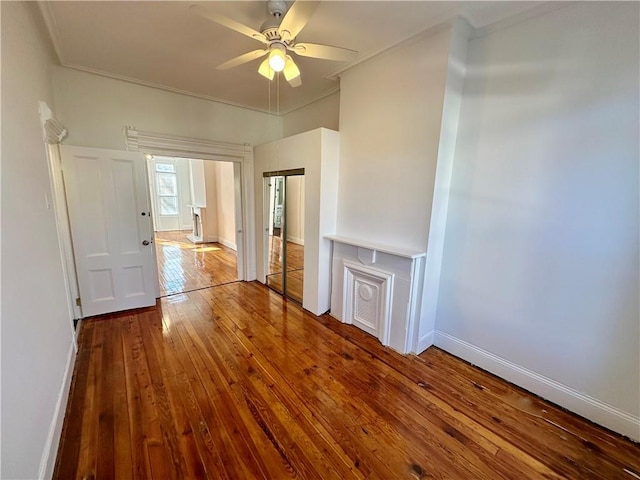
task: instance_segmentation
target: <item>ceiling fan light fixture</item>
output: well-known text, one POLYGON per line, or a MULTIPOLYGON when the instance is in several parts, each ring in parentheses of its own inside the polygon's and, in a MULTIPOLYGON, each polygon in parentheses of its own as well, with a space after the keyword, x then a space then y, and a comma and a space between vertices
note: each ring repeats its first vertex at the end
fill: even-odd
POLYGON ((285 47, 278 44, 274 44, 271 48, 271 52, 269 53, 268 62, 271 69, 276 72, 281 72, 285 67, 286 60, 285 57, 285 47))
POLYGON ((346 62, 355 60, 358 52, 344 48, 329 45, 297 42, 297 36, 306 25, 320 2, 311 0, 267 0, 267 18, 260 31, 222 15, 214 9, 204 7, 200 5, 192 5, 188 8, 198 15, 265 44, 265 48, 240 55, 217 66, 217 70, 227 70, 263 57, 268 56, 260 65, 258 70, 259 74, 270 80, 274 80, 276 72, 282 72, 291 87, 297 87, 302 85, 301 73, 294 61, 287 53, 291 52, 302 57, 316 58, 334 61, 346 62))
POLYGON ((269 59, 267 57, 260 65, 258 71, 259 74, 270 80, 273 80, 275 73, 273 69, 271 68, 269 63, 269 59))
POLYGON ((285 63, 283 72, 286 80, 289 81, 295 78, 300 76, 300 71, 299 69, 291 57, 288 54, 285 58, 285 63))

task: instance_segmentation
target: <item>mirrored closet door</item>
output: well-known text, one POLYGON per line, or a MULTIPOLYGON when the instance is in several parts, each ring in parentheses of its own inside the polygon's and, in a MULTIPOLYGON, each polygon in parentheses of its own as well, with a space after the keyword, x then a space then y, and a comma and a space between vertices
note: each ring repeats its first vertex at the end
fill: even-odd
POLYGON ((290 170, 264 173, 265 181, 265 194, 268 198, 268 207, 266 232, 267 236, 266 275, 267 285, 274 290, 302 304, 303 296, 304 252, 304 217, 305 195, 304 169, 290 170))

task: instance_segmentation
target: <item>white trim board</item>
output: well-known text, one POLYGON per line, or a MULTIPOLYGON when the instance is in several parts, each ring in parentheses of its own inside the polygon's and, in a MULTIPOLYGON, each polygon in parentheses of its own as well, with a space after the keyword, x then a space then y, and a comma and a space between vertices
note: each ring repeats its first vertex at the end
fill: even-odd
POLYGON ((76 320, 77 321, 74 332, 74 338, 75 344, 74 343, 75 350, 76 355, 80 344, 78 342, 80 332, 83 324, 83 319, 81 318, 76 320))
POLYGON ((235 251, 237 251, 237 247, 236 244, 228 240, 219 238, 217 241, 217 243, 219 243, 235 251))
POLYGON ((438 347, 477 366, 586 418, 636 441, 640 441, 640 418, 623 411, 556 381, 543 376, 441 331, 436 331, 434 337, 434 344, 438 347))
POLYGON ((56 461, 59 444, 70 391, 72 376, 74 369, 76 354, 75 342, 70 344, 63 380, 56 404, 55 409, 41 458, 38 478, 52 478, 56 461))
POLYGON ((295 237, 289 237, 287 240, 287 241, 295 244, 298 245, 304 246, 304 240, 303 238, 295 237))
POLYGON ((217 236, 208 236, 205 241, 194 243, 194 246, 200 246, 211 243, 218 243, 233 250, 237 252, 237 245, 231 241, 224 239, 220 238, 217 236))
POLYGON ((418 355, 434 344, 434 334, 435 334, 434 330, 431 330, 418 339, 416 350, 415 354, 418 355))

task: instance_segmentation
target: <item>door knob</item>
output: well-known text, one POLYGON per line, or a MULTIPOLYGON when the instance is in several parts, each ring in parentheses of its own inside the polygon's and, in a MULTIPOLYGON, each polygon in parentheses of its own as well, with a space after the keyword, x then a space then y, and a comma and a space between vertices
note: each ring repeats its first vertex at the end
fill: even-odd
POLYGON ((142 243, 142 245, 147 246, 148 246, 150 242, 148 240, 144 240, 142 243))

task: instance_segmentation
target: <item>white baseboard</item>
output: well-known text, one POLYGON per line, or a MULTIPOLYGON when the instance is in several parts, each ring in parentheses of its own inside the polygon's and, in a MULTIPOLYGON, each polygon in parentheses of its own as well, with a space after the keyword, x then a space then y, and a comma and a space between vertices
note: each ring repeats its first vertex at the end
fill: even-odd
POLYGON ((74 333, 75 348, 75 352, 77 352, 79 334, 82 326, 83 320, 82 318, 81 318, 77 320, 77 322, 74 333))
POLYGON ((193 243, 194 245, 198 245, 209 242, 209 240, 205 238, 195 237, 194 235, 190 234, 191 235, 187 235, 187 239, 193 243))
POLYGON ((298 245, 304 246, 304 240, 303 238, 293 237, 288 237, 287 241, 298 245))
POLYGON ((542 397, 586 418, 634 440, 640 441, 640 418, 619 409, 571 388, 556 381, 543 376, 457 338, 443 332, 436 331, 434 337, 436 346, 542 397))
POLYGON ((234 243, 225 239, 219 238, 217 242, 235 251, 237 251, 237 245, 234 243))
POLYGON ((431 331, 419 338, 416 348, 415 354, 418 355, 434 344, 434 332, 432 329, 431 331))
POLYGON ((67 405, 76 355, 76 351, 75 344, 72 342, 70 346, 62 384, 58 397, 54 413, 41 459, 38 478, 44 479, 48 479, 52 478, 62 431, 63 423, 67 405))

